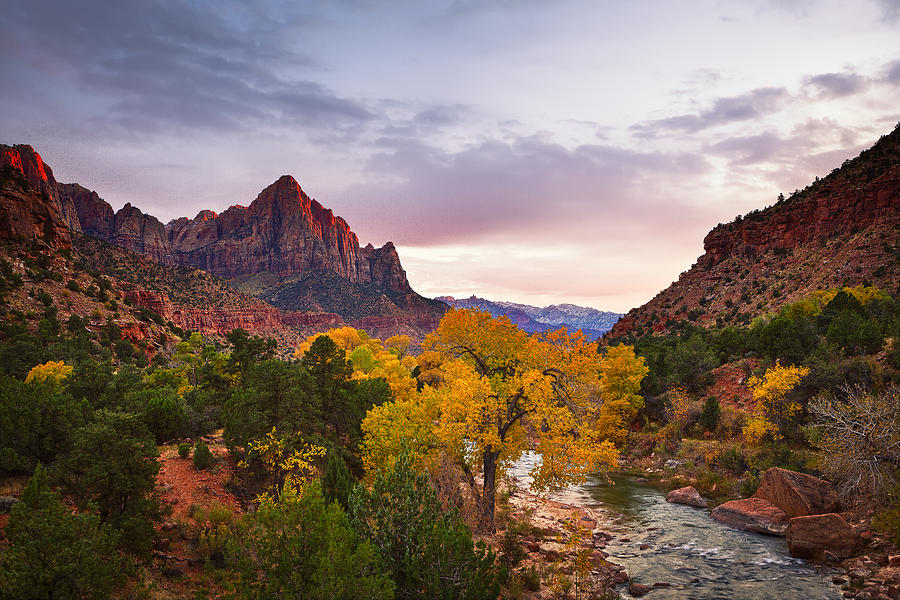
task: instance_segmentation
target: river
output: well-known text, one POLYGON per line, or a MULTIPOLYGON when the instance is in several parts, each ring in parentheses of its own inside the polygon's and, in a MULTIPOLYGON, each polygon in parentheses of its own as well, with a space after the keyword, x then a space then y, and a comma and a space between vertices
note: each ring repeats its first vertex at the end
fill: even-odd
MULTIPOLYGON (((831 577, 835 572, 816 564, 789 556, 784 538, 767 536, 736 530, 711 520, 707 509, 700 509, 666 502, 664 490, 632 477, 613 477, 615 485, 611 486, 604 481, 593 477, 586 483, 549 494, 552 499, 592 509, 599 521, 601 529, 614 536, 606 548, 612 561, 625 567, 634 581, 650 586, 657 582, 671 584, 671 588, 656 588, 647 596, 652 599, 753 600, 772 598, 783 600, 835 600, 841 597, 838 588, 831 583, 831 577)), ((534 455, 525 455, 511 471, 525 487, 531 482, 526 472, 540 459, 534 455)), ((627 589, 621 589, 623 597, 628 597, 627 589)))

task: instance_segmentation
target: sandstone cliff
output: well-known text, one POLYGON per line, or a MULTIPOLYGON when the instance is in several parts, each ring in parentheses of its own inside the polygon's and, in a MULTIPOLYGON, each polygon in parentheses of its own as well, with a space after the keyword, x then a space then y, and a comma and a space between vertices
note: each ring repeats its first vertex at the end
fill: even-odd
POLYGON ((900 247, 900 129, 899 125, 891 134, 882 137, 874 146, 804 189, 766 209, 754 211, 730 223, 717 225, 704 239, 704 253, 693 267, 680 275, 679 279, 644 305, 628 312, 607 335, 607 340, 629 334, 661 333, 669 330, 677 321, 687 321, 702 325, 748 324, 756 315, 773 311, 818 289, 865 284, 877 285, 894 295, 900 276, 900 262, 897 258, 900 247))

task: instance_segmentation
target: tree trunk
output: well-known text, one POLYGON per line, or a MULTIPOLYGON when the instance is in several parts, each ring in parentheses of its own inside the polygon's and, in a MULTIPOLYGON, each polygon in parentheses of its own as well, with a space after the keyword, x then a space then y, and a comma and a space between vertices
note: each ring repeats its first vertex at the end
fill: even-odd
POLYGON ((496 478, 497 460, 499 456, 499 452, 493 451, 491 446, 488 446, 483 455, 483 473, 484 481, 482 503, 482 521, 481 526, 483 530, 489 533, 495 532, 494 518, 496 483, 496 478))

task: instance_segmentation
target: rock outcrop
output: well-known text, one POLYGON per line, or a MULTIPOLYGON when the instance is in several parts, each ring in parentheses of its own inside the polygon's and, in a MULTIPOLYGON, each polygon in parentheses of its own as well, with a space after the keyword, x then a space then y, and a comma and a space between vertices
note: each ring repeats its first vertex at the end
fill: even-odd
POLYGON ((753 532, 771 535, 784 535, 788 525, 788 517, 782 510, 765 500, 758 498, 748 498, 724 503, 715 508, 710 515, 713 519, 735 528, 753 532))
POLYGON ((8 166, 21 173, 31 185, 51 207, 68 229, 73 231, 80 232, 80 224, 75 207, 66 197, 61 197, 58 190, 58 184, 49 165, 45 164, 39 154, 30 145, 20 145, 10 146, 0 145, 0 168, 8 166))
POLYGON ((74 208, 69 204, 63 206, 56 192, 56 183, 51 169, 31 147, 26 145, 8 146, 0 145, 0 213, 0 238, 8 239, 43 240, 53 247, 68 248, 71 244, 70 229, 79 230, 74 208))
POLYGON ((669 492, 666 497, 666 502, 676 503, 701 508, 705 508, 708 506, 707 502, 693 486, 686 486, 669 492))
POLYGON ((841 558, 847 558, 853 555, 860 544, 860 539, 856 529, 845 520, 841 515, 835 513, 821 514, 795 517, 790 519, 786 534, 789 550, 792 556, 802 558, 821 559, 826 551, 830 552, 841 558))
POLYGON ((776 467, 769 469, 764 473, 757 490, 754 496, 770 502, 782 510, 790 518, 809 515, 816 515, 835 512, 840 508, 839 498, 831 483, 810 475, 776 467))

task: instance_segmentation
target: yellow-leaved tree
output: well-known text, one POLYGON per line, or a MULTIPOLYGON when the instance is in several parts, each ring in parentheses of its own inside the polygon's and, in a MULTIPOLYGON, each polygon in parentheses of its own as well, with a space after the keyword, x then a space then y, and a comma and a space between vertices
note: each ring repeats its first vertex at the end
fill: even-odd
POLYGON ((492 530, 498 469, 510 464, 531 447, 542 455, 541 463, 531 473, 537 490, 583 481, 586 475, 608 470, 617 464, 618 453, 611 437, 620 437, 624 419, 636 401, 632 396, 644 375, 630 366, 626 350, 616 350, 610 359, 610 372, 604 381, 601 377, 601 363, 595 342, 587 343, 582 333, 570 334, 564 329, 540 335, 528 335, 505 317, 493 318, 489 313, 476 310, 450 309, 423 345, 429 364, 429 379, 436 379, 434 390, 438 406, 436 435, 444 447, 463 453, 474 468, 480 463, 483 478, 482 525, 492 530), (605 384, 611 404, 604 410, 605 398, 600 397, 605 384), (439 356, 440 367, 433 366, 439 356))
POLYGON ((762 377, 753 376, 748 379, 748 385, 751 389, 753 399, 756 403, 755 407, 743 429, 744 438, 751 443, 757 443, 767 436, 776 441, 783 439, 789 425, 794 417, 802 408, 800 404, 789 399, 789 394, 809 372, 809 368, 794 366, 782 366, 776 363, 774 367, 768 369, 762 377))
POLYGON ((602 400, 598 422, 599 432, 601 436, 618 444, 624 443, 627 433, 627 426, 633 420, 644 403, 643 398, 639 394, 642 381, 650 370, 644 363, 644 358, 636 356, 633 347, 621 344, 606 349, 600 361, 600 389, 602 400))
POLYGON ((309 350, 314 340, 320 335, 325 335, 331 338, 340 349, 344 351, 353 368, 352 379, 359 380, 383 378, 390 388, 393 398, 400 400, 412 400, 416 396, 417 382, 412 373, 416 366, 416 359, 406 355, 410 342, 409 336, 394 336, 383 342, 377 338, 370 338, 364 330, 347 327, 343 327, 330 330, 323 334, 316 334, 306 339, 295 351, 294 358, 299 359, 309 350))
POLYGON ((49 362, 37 365, 30 370, 26 377, 25 382, 28 383, 33 381, 38 382, 49 381, 55 383, 59 383, 71 375, 73 371, 73 367, 65 364, 64 361, 47 361, 49 362))

